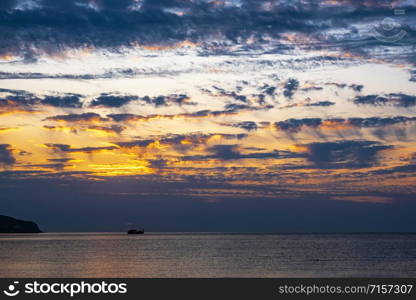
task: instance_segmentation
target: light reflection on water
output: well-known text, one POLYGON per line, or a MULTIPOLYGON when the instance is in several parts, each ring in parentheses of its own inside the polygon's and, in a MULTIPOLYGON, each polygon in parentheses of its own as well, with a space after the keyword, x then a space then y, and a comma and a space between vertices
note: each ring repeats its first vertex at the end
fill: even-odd
POLYGON ((278 234, 274 235, 254 234, 177 234, 155 233, 133 236, 120 233, 74 233, 50 234, 14 234, 0 235, 0 277, 174 277, 416 277, 416 235, 406 234, 278 234))

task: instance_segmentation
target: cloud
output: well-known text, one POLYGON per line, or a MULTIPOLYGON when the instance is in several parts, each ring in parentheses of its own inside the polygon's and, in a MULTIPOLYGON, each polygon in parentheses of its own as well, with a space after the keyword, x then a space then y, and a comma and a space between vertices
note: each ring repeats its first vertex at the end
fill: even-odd
POLYGON ((77 94, 66 94, 68 95, 60 96, 45 96, 43 100, 42 99, 42 104, 48 105, 56 107, 69 108, 81 108, 82 106, 82 102, 81 100, 82 96, 77 94))
POLYGON ((245 134, 229 134, 213 133, 209 134, 197 133, 187 134, 177 135, 173 134, 165 135, 147 139, 137 139, 132 141, 122 142, 115 142, 116 145, 122 148, 147 147, 154 144, 169 146, 173 147, 176 151, 184 152, 199 145, 204 145, 210 142, 225 140, 240 140, 248 136, 245 134))
POLYGON ((0 88, 0 94, 3 94, 2 96, 0 95, 0 114, 22 113, 26 112, 27 113, 36 112, 34 106, 39 103, 40 99, 33 94, 22 90, 12 90, 8 89, 0 88))
POLYGON ((328 142, 320 143, 314 143, 298 145, 300 147, 306 148, 306 157, 308 161, 312 163, 318 168, 323 169, 344 168, 351 169, 372 167, 378 165, 378 154, 382 151, 393 149, 393 146, 389 145, 382 145, 381 143, 372 141, 353 140, 349 141, 328 142))
POLYGON ((305 107, 327 107, 335 105, 335 103, 330 101, 318 101, 320 102, 316 102, 308 103, 304 104, 305 107))
POLYGON ((413 164, 410 164, 388 168, 378 170, 370 172, 369 176, 370 175, 387 175, 399 173, 409 173, 413 175, 416 171, 416 165, 415 163, 411 163, 413 164))
POLYGON ((127 104, 134 100, 136 100, 139 98, 136 96, 122 96, 114 95, 102 94, 102 95, 92 101, 91 104, 92 107, 97 106, 109 107, 118 108, 127 104))
MULTIPOLYGON (((143 69, 129 69, 131 68, 123 69, 117 68, 101 73, 95 74, 91 73, 77 74, 64 74, 60 73, 54 74, 34 72, 0 72, 0 79, 4 80, 7 79, 59 79, 80 80, 84 80, 107 79, 121 77, 132 77, 142 73, 143 76, 143 69)), ((23 60, 22 62, 30 63, 36 61, 35 59, 31 60, 23 60)))
POLYGON ((159 95, 161 96, 152 97, 146 96, 141 98, 141 100, 148 104, 152 104, 156 107, 162 106, 179 105, 179 106, 184 105, 197 105, 195 104, 197 103, 189 101, 192 99, 190 97, 184 94, 174 94, 166 96, 159 95))
POLYGON ((282 131, 295 133, 300 131, 302 127, 310 127, 315 128, 319 127, 322 123, 322 119, 318 118, 307 118, 303 119, 290 119, 283 121, 277 122, 274 124, 275 128, 282 131))
MULTIPOLYGON (((0 80, 13 79, 57 79, 80 80, 114 79, 117 78, 133 78, 141 76, 176 76, 183 73, 188 73, 197 70, 202 70, 202 68, 199 69, 194 66, 191 68, 189 67, 172 69, 167 70, 165 69, 157 68, 157 66, 152 66, 152 68, 141 67, 139 68, 120 68, 116 67, 109 70, 93 73, 90 72, 74 74, 66 73, 50 73, 28 72, 0 72, 0 80)), ((36 58, 32 60, 16 60, 15 63, 27 63, 27 64, 36 62, 36 58)), ((0 59, 1 61, 1 54, 0 59)))
POLYGON ((274 127, 279 130, 292 133, 296 133, 300 131, 304 128, 327 129, 332 129, 339 130, 353 128, 373 128, 390 126, 398 124, 405 124, 416 121, 416 117, 411 117, 397 116, 395 117, 389 117, 383 118, 379 117, 357 118, 350 118, 346 119, 340 118, 326 119, 316 118, 290 119, 274 123, 274 127))
POLYGON ((159 169, 159 170, 167 167, 168 163, 168 160, 162 159, 152 159, 148 160, 148 164, 149 163, 151 168, 155 169, 159 169))
POLYGON ((267 95, 272 97, 275 96, 277 87, 269 85, 270 84, 264 84, 260 89, 263 93, 267 95))
POLYGON ((350 88, 357 92, 361 92, 364 87, 363 85, 362 85, 353 84, 349 86, 350 88))
POLYGON ((328 82, 324 84, 328 86, 334 86, 340 89, 349 88, 356 92, 361 92, 363 90, 364 86, 360 84, 350 84, 350 85, 343 83, 332 82, 328 82))
POLYGON ((10 166, 16 163, 16 160, 13 154, 13 150, 10 144, 0 144, 0 165, 4 167, 9 166, 10 166))
POLYGON ((289 78, 284 85, 284 90, 283 92, 284 96, 290 99, 291 99, 296 91, 299 87, 299 81, 293 78, 289 78))
MULTIPOLYGON (((44 105, 63 108, 82 108, 84 104, 83 100, 85 96, 79 94, 67 93, 60 95, 50 95, 38 96, 32 93, 22 90, 18 90, 4 89, 0 88, 0 94, 4 94, 3 98, 0 96, 0 108, 19 108, 29 111, 34 110, 34 107, 44 105)), ((91 101, 89 105, 91 107, 100 107, 119 108, 134 101, 152 105, 155 107, 176 105, 180 106, 185 105, 196 105, 197 103, 191 101, 190 97, 184 94, 178 94, 162 95, 154 97, 147 96, 141 97, 133 95, 123 95, 107 93, 103 93, 91 101)))
POLYGON ((164 96, 160 95, 160 96, 153 97, 147 96, 141 97, 129 95, 125 96, 107 94, 103 94, 92 101, 91 104, 92 107, 97 106, 105 107, 118 108, 123 106, 133 101, 138 101, 158 107, 162 106, 179 105, 195 105, 196 103, 190 101, 190 97, 184 94, 175 94, 164 96))
POLYGON ((118 125, 104 126, 97 126, 92 125, 88 126, 83 130, 88 131, 92 131, 92 132, 96 131, 99 133, 101 132, 109 134, 121 134, 126 128, 127 127, 118 125))
POLYGON ((82 153, 89 153, 105 151, 109 151, 113 150, 118 149, 118 148, 114 146, 96 147, 90 147, 74 148, 70 145, 65 144, 61 144, 47 143, 48 144, 43 144, 48 148, 52 149, 56 152, 69 153, 81 152, 82 153))
POLYGON ((228 124, 223 124, 225 125, 234 127, 241 128, 247 131, 256 131, 258 128, 258 126, 256 122, 250 121, 245 121, 243 122, 234 123, 228 124))
POLYGON ((127 148, 142 147, 146 147, 150 145, 156 141, 157 140, 152 139, 148 139, 142 140, 143 139, 138 139, 136 140, 124 142, 116 142, 115 144, 120 147, 123 148, 127 148))
MULTIPOLYGON (((31 5, 23 5, 24 0, 8 1, 3 0, 0 9, 0 29, 6 34, 0 42, 0 53, 11 53, 36 56, 42 53, 59 53, 68 48, 96 48, 113 50, 139 45, 151 49, 173 48, 183 44, 200 43, 204 44, 204 48, 212 53, 223 53, 230 45, 243 44, 245 48, 255 48, 272 40, 282 38, 286 35, 291 34, 318 39, 316 43, 307 43, 299 46, 324 48, 326 44, 343 42, 351 44, 351 40, 356 34, 351 27, 356 22, 368 22, 375 18, 385 17, 391 15, 391 7, 386 6, 384 2, 366 1, 279 1, 275 0, 241 1, 208 1, 202 0, 188 1, 176 0, 170 1, 144 0, 140 1, 130 0, 111 1, 99 0, 84 2, 72 0, 63 1, 43 0, 33 0, 31 5), (348 32, 344 36, 334 33, 341 28, 348 32)), ((407 15, 414 13, 414 8, 409 4, 405 6, 407 15)), ((362 43, 372 46, 367 40, 362 43)), ((286 44, 285 48, 292 48, 286 44)))
POLYGON ((323 87, 315 86, 305 86, 307 87, 302 87, 300 90, 304 92, 316 91, 320 91, 323 90, 323 87))
POLYGON ((353 99, 354 104, 360 104, 373 105, 377 106, 386 105, 390 104, 399 107, 410 107, 416 105, 416 96, 403 94, 404 93, 390 93, 392 94, 385 95, 379 96, 381 95, 374 95, 358 96, 353 99))
POLYGON ((396 117, 389 117, 383 118, 379 117, 357 118, 350 118, 346 121, 353 126, 360 127, 370 128, 375 127, 391 126, 391 125, 407 123, 416 121, 416 117, 410 117, 398 116, 396 117))
POLYGON ((218 97, 229 98, 226 100, 233 100, 238 103, 229 103, 229 105, 242 106, 252 104, 265 105, 265 101, 268 96, 274 99, 276 95, 275 91, 277 87, 271 86, 267 83, 260 87, 257 87, 257 90, 263 93, 248 93, 244 94, 242 93, 244 86, 248 85, 248 82, 242 80, 241 85, 235 86, 235 90, 229 90, 216 86, 212 86, 212 89, 202 88, 201 91, 202 92, 209 95, 213 97, 218 97))
POLYGON ((209 148, 208 149, 209 153, 210 152, 214 154, 210 157, 213 158, 218 158, 222 160, 227 160, 238 159, 242 156, 238 149, 239 145, 216 145, 209 148))
POLYGON ((5 10, 5 11, 13 8, 17 1, 15 0, 4 0, 0 2, 0 8, 1 10, 5 10))
POLYGON ((416 70, 412 70, 411 73, 411 78, 409 80, 413 82, 416 82, 416 70))
POLYGON ((27 166, 27 167, 34 168, 40 168, 51 169, 55 170, 60 171, 64 169, 66 168, 64 167, 70 166, 64 163, 52 163, 50 164, 32 164, 27 166))
POLYGON ((18 127, 0 127, 0 133, 8 132, 13 131, 20 130, 20 128, 18 127))
POLYGON ((29 112, 34 112, 38 106, 43 105, 66 108, 82 108, 82 100, 83 96, 78 94, 49 95, 43 97, 43 98, 27 91, 21 90, 4 89, 0 89, 0 94, 4 94, 0 98, 0 109, 8 110, 6 109, 18 109, 29 112))
POLYGON ((172 115, 164 115, 154 114, 145 116, 127 113, 117 114, 110 114, 106 116, 116 122, 127 122, 148 121, 160 119, 165 119, 169 120, 176 119, 190 119, 222 117, 223 116, 237 115, 242 112, 256 111, 263 110, 268 110, 274 107, 269 105, 259 106, 255 106, 232 104, 226 105, 225 110, 219 110, 215 111, 211 110, 202 110, 194 112, 188 113, 184 113, 172 115))
POLYGON ((357 196, 353 195, 355 196, 341 196, 333 197, 332 199, 340 201, 348 201, 360 203, 365 203, 384 204, 391 204, 394 202, 392 198, 388 197, 379 196, 375 196, 361 195, 357 196))
POLYGON ((115 125, 107 126, 89 125, 77 124, 77 126, 55 126, 47 125, 43 126, 44 129, 49 130, 55 131, 68 132, 76 134, 80 131, 85 132, 90 132, 95 133, 100 136, 105 135, 117 135, 122 134, 120 133, 126 129, 126 127, 125 126, 115 125))
POLYGON ((240 145, 215 145, 206 149, 213 154, 212 155, 206 156, 205 159, 213 159, 226 160, 249 159, 276 159, 281 157, 278 151, 266 152, 244 153, 240 153, 240 145))
POLYGON ((69 162, 75 159, 71 158, 51 158, 49 159, 48 160, 48 161, 58 163, 64 163, 69 162))
POLYGON ((268 152, 247 152, 244 150, 251 150, 246 148, 243 148, 239 145, 230 145, 219 144, 211 146, 207 146, 205 150, 209 153, 208 154, 185 156, 178 158, 182 161, 199 161, 212 160, 227 161, 247 159, 257 159, 261 160, 266 159, 277 159, 298 158, 304 156, 288 151, 280 151, 276 150, 268 152))
POLYGON ((49 121, 54 121, 72 123, 96 122, 104 122, 109 120, 107 119, 102 117, 98 114, 97 113, 87 112, 89 113, 75 114, 71 114, 61 115, 51 116, 44 119, 44 120, 49 121))
POLYGON ((280 108, 278 109, 285 109, 299 107, 327 107, 335 105, 335 102, 328 101, 324 101, 312 102, 312 99, 308 97, 303 101, 302 102, 290 103, 286 105, 278 107, 280 108))
POLYGON ((207 93, 212 96, 217 97, 228 97, 240 102, 246 103, 249 101, 248 100, 247 96, 238 94, 236 91, 228 91, 223 88, 221 88, 217 86, 213 86, 214 91, 213 91, 206 89, 202 89, 203 92, 207 93))

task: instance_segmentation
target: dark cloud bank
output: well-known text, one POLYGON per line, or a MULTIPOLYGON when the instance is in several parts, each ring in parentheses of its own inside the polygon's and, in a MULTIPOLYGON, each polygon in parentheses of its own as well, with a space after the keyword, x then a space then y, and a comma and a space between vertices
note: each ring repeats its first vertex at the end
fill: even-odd
MULTIPOLYGON (((335 5, 330 5, 328 1, 289 1, 243 0, 226 5, 219 1, 144 0, 140 1, 128 0, 111 1, 107 0, 59 0, 38 0, 28 1, 22 0, 6 1, 2 0, 0 8, 0 27, 2 34, 0 45, 0 54, 17 54, 25 56, 36 56, 39 52, 56 53, 68 48, 78 48, 93 47, 114 50, 138 44, 143 45, 172 45, 185 40, 206 43, 206 49, 210 49, 212 53, 220 51, 227 42, 240 43, 250 38, 255 39, 257 44, 266 43, 265 37, 281 38, 282 34, 294 32, 313 36, 318 42, 312 47, 325 47, 324 43, 336 43, 343 42, 342 37, 326 34, 325 30, 341 28, 348 30, 349 34, 344 39, 349 42, 354 35, 354 27, 350 25, 357 21, 380 19, 391 15, 391 7, 383 1, 340 1, 335 5)), ((361 40, 358 45, 349 43, 343 46, 349 48, 371 44, 381 44, 378 40, 361 40)), ((415 7, 404 6, 408 17, 415 15, 415 7)), ((407 28, 408 38, 414 38, 414 29, 407 28)))

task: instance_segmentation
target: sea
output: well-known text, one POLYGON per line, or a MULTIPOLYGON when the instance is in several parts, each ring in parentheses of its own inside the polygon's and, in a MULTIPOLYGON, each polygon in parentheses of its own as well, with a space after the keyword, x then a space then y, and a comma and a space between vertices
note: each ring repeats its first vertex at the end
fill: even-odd
POLYGON ((58 277, 75 278, 203 278, 253 278, 308 277, 416 277, 416 234, 235 234, 213 233, 147 233, 143 235, 128 235, 124 233, 45 233, 41 234, 0 234, 0 277, 27 278, 54 278, 58 277))

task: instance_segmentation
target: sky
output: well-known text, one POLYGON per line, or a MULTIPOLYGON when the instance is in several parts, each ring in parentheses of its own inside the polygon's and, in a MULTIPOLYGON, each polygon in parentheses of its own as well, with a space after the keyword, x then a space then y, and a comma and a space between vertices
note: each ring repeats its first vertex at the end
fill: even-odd
POLYGON ((313 232, 416 231, 416 179, 416 0, 130 0, 2 0, 0 9, 0 214, 36 221, 44 231, 123 231, 133 223, 150 231, 313 232))

